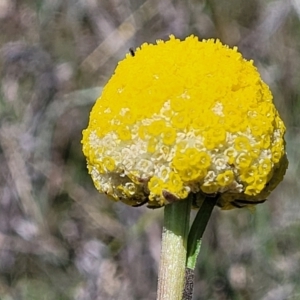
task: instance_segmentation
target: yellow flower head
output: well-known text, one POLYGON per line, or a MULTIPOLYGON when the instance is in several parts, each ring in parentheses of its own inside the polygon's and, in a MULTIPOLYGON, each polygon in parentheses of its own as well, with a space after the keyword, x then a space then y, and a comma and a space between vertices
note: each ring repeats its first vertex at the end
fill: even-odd
POLYGON ((200 41, 193 35, 181 41, 172 36, 168 42, 158 41, 156 45, 144 44, 137 49, 134 56, 127 54, 125 59, 119 63, 114 73, 91 111, 88 128, 83 131, 83 151, 87 159, 88 168, 97 189, 115 199, 134 206, 148 201, 148 207, 159 207, 171 202, 186 198, 189 193, 203 193, 209 195, 220 195, 218 205, 225 209, 247 206, 264 200, 282 179, 287 167, 284 137, 285 127, 272 101, 272 95, 268 87, 262 80, 252 61, 245 60, 236 48, 230 49, 217 40, 206 40, 200 41))

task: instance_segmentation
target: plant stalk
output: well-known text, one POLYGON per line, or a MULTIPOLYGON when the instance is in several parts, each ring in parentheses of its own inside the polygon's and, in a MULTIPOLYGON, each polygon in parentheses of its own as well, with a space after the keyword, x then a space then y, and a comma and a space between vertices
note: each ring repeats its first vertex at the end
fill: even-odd
POLYGON ((192 196, 189 196, 187 199, 179 201, 166 205, 164 209, 164 222, 162 238, 162 242, 160 266, 158 284, 158 289, 157 300, 182 300, 182 295, 184 286, 187 249, 187 239, 188 235, 192 196))

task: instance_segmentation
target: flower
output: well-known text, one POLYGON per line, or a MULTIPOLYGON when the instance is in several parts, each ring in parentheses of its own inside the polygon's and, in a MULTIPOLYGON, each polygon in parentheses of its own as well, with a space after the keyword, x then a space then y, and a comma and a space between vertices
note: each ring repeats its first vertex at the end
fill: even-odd
POLYGON ((171 202, 185 199, 189 193, 202 193, 212 197, 219 193, 218 205, 225 209, 250 205, 263 201, 282 179, 287 167, 284 136, 285 127, 272 101, 272 95, 268 87, 262 80, 252 61, 245 60, 235 47, 232 49, 213 39, 200 41, 193 35, 181 41, 170 35, 170 40, 165 42, 160 40, 154 45, 145 43, 137 49, 134 56, 127 54, 125 59, 118 64, 114 74, 105 87, 101 96, 96 102, 91 112, 88 128, 83 131, 83 152, 87 159, 87 166, 97 189, 113 198, 134 206, 148 201, 148 207, 159 207, 171 202))

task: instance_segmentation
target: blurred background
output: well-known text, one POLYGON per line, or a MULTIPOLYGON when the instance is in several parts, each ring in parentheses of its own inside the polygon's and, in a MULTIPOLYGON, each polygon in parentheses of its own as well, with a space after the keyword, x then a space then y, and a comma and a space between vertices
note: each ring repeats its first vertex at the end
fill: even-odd
POLYGON ((258 206, 255 213, 241 209, 226 212, 215 209, 206 232, 196 274, 194 300, 215 299, 277 300, 300 299, 300 185, 297 179, 300 174, 300 101, 300 0, 231 0, 151 0, 0 0, 0 264, 0 300, 48 300, 155 299, 156 292, 163 210, 151 210, 144 208, 132 208, 108 200, 96 191, 88 174, 80 143, 82 130, 87 126, 89 111, 120 59, 124 58, 130 47, 135 48, 145 42, 153 42, 157 39, 168 39, 169 33, 181 38, 194 34, 202 38, 217 38, 231 46, 237 45, 246 58, 252 58, 273 92, 276 105, 287 126, 287 148, 290 165, 284 180, 265 203, 258 206))

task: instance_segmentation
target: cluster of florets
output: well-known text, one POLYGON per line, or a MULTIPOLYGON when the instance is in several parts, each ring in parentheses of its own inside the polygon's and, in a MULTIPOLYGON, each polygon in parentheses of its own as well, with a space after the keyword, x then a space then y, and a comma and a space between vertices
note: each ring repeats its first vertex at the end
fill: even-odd
POLYGON ((182 42, 172 36, 168 42, 157 41, 157 45, 144 44, 137 49, 134 57, 128 54, 120 63, 91 112, 89 126, 83 133, 83 151, 87 159, 88 168, 97 189, 113 198, 134 206, 149 200, 149 207, 163 206, 169 202, 184 199, 191 193, 203 193, 209 195, 221 194, 219 205, 226 209, 236 206, 233 200, 237 198, 247 204, 264 199, 282 178, 286 168, 285 146, 284 139, 285 127, 272 101, 272 95, 268 87, 261 79, 252 61, 245 60, 235 48, 231 49, 214 40, 199 41, 192 35, 182 42))

